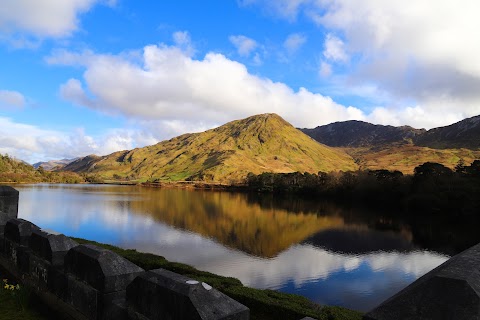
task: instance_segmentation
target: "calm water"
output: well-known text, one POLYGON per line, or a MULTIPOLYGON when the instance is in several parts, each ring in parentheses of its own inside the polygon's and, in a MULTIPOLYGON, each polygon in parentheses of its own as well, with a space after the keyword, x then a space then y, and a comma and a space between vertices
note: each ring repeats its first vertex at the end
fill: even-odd
POLYGON ((145 188, 129 186, 87 185, 16 185, 20 192, 19 217, 29 220, 45 229, 52 229, 70 236, 79 237, 161 255, 170 260, 190 264, 200 269, 240 279, 245 285, 258 288, 267 288, 303 295, 320 304, 338 305, 362 311, 369 310, 422 275, 445 261, 448 256, 419 248, 413 244, 413 235, 408 226, 374 215, 358 211, 342 209, 331 204, 307 202, 297 199, 276 199, 271 196, 256 196, 236 193, 145 188))

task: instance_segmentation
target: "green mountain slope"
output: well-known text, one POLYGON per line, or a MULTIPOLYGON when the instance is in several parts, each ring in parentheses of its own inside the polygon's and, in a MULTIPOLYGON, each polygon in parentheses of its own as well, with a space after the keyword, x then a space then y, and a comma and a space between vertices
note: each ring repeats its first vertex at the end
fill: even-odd
POLYGON ((295 128, 276 114, 263 114, 244 119, 230 122, 220 127, 200 133, 187 134, 150 146, 129 151, 122 151, 98 158, 80 159, 66 166, 62 170, 95 173, 105 179, 116 179, 123 178, 139 180, 154 180, 177 181, 185 180, 227 182, 241 182, 249 172, 257 174, 264 172, 311 172, 341 170, 356 170, 357 166, 348 154, 320 144, 295 128))

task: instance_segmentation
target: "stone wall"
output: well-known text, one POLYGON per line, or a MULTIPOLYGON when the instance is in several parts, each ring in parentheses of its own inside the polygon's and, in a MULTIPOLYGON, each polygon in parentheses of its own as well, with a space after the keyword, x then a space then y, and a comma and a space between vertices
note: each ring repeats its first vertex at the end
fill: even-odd
POLYGON ((33 289, 42 300, 55 310, 72 319, 112 320, 185 319, 226 319, 230 320, 241 319, 249 320, 249 309, 210 286, 163 269, 146 271, 120 256, 108 250, 91 245, 80 245, 64 235, 43 230, 31 222, 17 218, 18 206, 18 192, 11 187, 0 187, 0 265, 18 279, 22 279, 23 283, 33 289))

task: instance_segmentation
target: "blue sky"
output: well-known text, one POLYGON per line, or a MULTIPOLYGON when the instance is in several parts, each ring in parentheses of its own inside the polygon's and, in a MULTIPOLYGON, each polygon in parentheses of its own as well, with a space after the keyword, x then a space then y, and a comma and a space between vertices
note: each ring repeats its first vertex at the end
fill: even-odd
POLYGON ((480 3, 475 0, 421 0, 409 3, 397 0, 276 0, 145 1, 123 0, 3 0, 0 4, 0 151, 30 162, 113 152, 152 144, 183 133, 200 131, 255 114, 276 112, 297 127, 312 127, 336 121, 355 119, 381 124, 404 125, 429 128, 448 124, 480 114, 480 45, 478 41, 480 3))

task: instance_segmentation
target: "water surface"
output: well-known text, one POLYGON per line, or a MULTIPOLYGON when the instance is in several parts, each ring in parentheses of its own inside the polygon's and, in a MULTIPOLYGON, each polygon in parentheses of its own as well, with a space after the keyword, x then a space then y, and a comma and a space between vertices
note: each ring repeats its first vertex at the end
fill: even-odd
POLYGON ((50 229, 69 235, 161 255, 172 261, 187 263, 203 270, 240 279, 245 285, 257 288, 266 288, 303 295, 318 303, 343 306, 362 311, 369 310, 419 277, 445 261, 449 256, 424 249, 414 244, 413 235, 408 225, 391 221, 380 216, 350 209, 346 210, 332 204, 295 198, 288 199, 239 193, 147 188, 132 186, 95 185, 15 185, 20 192, 19 217, 26 219, 45 229, 50 229))

